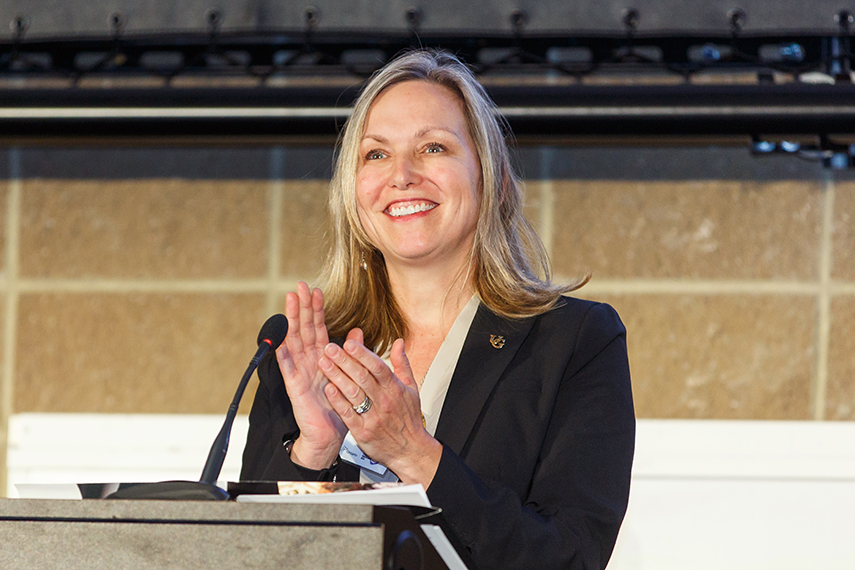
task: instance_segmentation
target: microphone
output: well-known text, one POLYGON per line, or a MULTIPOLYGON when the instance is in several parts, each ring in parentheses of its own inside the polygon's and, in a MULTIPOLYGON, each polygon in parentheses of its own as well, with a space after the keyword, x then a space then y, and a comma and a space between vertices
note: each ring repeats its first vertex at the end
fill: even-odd
POLYGON ((228 449, 230 434, 240 401, 250 378, 257 367, 258 363, 271 347, 276 348, 283 342, 287 333, 288 325, 287 318, 280 313, 272 316, 265 322, 260 331, 257 340, 258 348, 241 380, 232 402, 228 410, 226 419, 220 431, 211 448, 200 479, 202 483, 213 484, 219 475, 228 449))
POLYGON ((214 484, 220 473, 227 453, 231 429, 236 416, 239 404, 249 380, 257 367, 259 362, 269 349, 278 347, 284 340, 287 333, 288 325, 287 318, 280 313, 270 317, 261 328, 257 340, 258 348, 243 376, 227 413, 226 419, 211 448, 199 481, 168 481, 156 483, 145 483, 129 485, 121 485, 118 490, 105 498, 112 499, 149 499, 172 500, 228 500, 228 493, 214 484))

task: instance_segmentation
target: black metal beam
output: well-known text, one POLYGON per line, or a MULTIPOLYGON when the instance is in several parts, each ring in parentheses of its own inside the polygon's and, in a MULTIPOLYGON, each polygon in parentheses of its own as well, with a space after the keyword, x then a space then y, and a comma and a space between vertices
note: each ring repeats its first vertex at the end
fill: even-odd
POLYGON ((321 32, 305 31, 233 32, 226 34, 139 34, 131 36, 69 37, 0 40, 0 75, 80 77, 92 73, 117 75, 145 75, 172 78, 183 73, 204 72, 213 76, 239 74, 263 79, 275 75, 328 74, 365 76, 403 50, 424 46, 449 50, 471 64, 479 74, 550 71, 579 76, 589 74, 607 66, 630 67, 671 72, 683 77, 702 70, 743 68, 775 70, 797 74, 815 70, 825 71, 836 60, 849 60, 852 34, 845 27, 837 34, 808 32, 743 34, 737 32, 672 34, 635 32, 574 34, 560 33, 447 33, 321 32))
MULTIPOLYGON (((748 137, 768 139, 793 139, 829 136, 848 140, 855 132, 855 86, 788 83, 780 85, 678 86, 595 86, 575 85, 543 86, 523 88, 495 86, 488 89, 520 142, 583 142, 593 140, 723 138, 743 142, 748 137)), ((177 89, 127 89, 9 90, 0 92, 0 139, 10 144, 60 144, 83 140, 94 142, 159 140, 164 143, 188 141, 265 142, 333 141, 346 118, 357 89, 317 88, 282 89, 257 88, 177 89)))

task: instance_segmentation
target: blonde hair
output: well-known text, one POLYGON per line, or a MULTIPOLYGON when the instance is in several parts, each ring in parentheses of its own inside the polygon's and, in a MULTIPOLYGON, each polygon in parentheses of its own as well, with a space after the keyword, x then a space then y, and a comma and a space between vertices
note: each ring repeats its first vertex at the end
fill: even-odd
POLYGON ((469 131, 481 164, 481 201, 472 254, 472 283, 481 301, 494 313, 509 318, 521 318, 546 312, 560 301, 561 295, 579 288, 589 280, 587 276, 565 285, 550 284, 550 267, 544 245, 522 214, 523 200, 522 182, 513 171, 509 149, 502 131, 503 121, 496 107, 474 75, 461 61, 445 51, 418 50, 402 55, 375 73, 363 89, 344 128, 329 195, 332 236, 332 250, 321 277, 328 328, 332 337, 343 337, 355 326, 363 329, 366 345, 382 353, 396 339, 405 336, 407 324, 392 294, 382 254, 371 243, 359 220, 356 203, 356 180, 359 163, 358 149, 371 105, 381 92, 395 84, 415 79, 447 87, 461 99, 469 131))

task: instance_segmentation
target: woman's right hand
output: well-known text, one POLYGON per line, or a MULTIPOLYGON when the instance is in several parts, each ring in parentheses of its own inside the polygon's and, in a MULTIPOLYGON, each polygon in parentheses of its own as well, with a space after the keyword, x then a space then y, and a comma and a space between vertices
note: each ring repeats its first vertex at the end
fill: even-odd
MULTIPOLYGON (((324 393, 324 387, 328 381, 318 367, 318 363, 329 340, 324 318, 323 295, 320 289, 310 290, 306 283, 299 281, 296 293, 288 292, 286 299, 286 316, 288 320, 288 331, 285 339, 275 352, 300 433, 291 450, 291 458, 296 464, 313 469, 326 469, 335 461, 347 430, 343 422, 332 408, 324 393)), ((361 342, 361 331, 352 334, 361 342)))

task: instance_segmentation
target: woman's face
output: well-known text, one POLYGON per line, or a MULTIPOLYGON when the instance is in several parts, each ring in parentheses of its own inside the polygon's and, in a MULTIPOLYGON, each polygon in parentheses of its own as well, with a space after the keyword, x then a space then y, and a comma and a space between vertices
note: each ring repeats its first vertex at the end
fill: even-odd
POLYGON ((456 94, 444 87, 431 83, 413 80, 393 85, 382 92, 370 107, 359 148, 360 158, 357 174, 356 197, 360 220, 373 245, 382 252, 387 263, 424 266, 433 262, 465 263, 471 250, 480 207, 480 162, 468 131, 462 103, 456 94))

